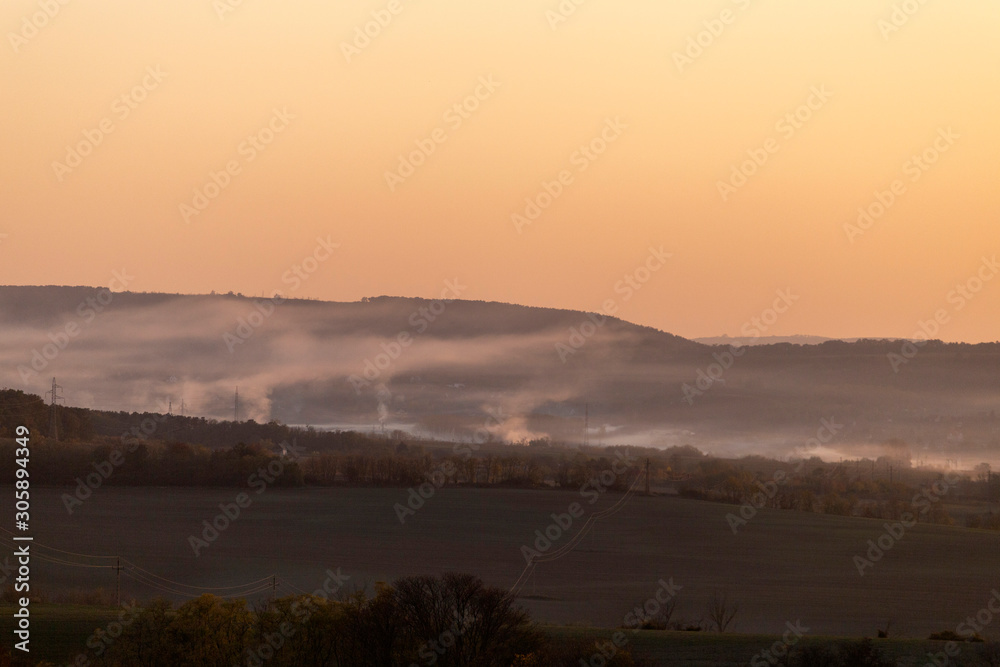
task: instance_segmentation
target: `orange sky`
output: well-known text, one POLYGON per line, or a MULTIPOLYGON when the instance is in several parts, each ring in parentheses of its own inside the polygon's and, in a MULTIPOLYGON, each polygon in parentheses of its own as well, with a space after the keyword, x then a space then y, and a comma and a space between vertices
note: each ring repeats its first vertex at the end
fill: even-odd
POLYGON ((0 9, 0 138, 0 284, 109 284, 116 269, 131 274, 131 290, 182 292, 235 291, 346 300, 381 294, 437 297, 447 279, 459 278, 469 298, 597 311, 612 297, 622 318, 686 336, 733 334, 771 305, 779 288, 800 297, 765 333, 840 336, 910 336, 940 309, 948 315, 939 337, 973 342, 999 339, 1000 276, 963 296, 955 286, 996 272, 982 260, 1000 253, 999 132, 1000 3, 848 0, 840 2, 585 0, 569 17, 558 16, 559 0, 481 3, 438 0, 381 0, 349 3, 182 0, 174 2, 7 0, 0 9), (340 248, 294 291, 282 277, 328 236, 340 248), (644 264, 652 246, 673 254, 627 301, 615 284, 644 264), (877 190, 896 199, 878 220, 852 230, 861 206, 878 212, 877 190), (404 179, 385 176, 421 144, 429 154, 404 179), (195 190, 212 183, 212 175, 226 186, 194 216, 195 190), (752 157, 745 184, 719 191, 734 169, 752 157), (529 224, 511 219, 540 197, 547 207, 529 224), (377 18, 367 43, 344 47, 377 18), (82 142, 84 157, 66 156, 82 142), (602 154, 580 152, 591 141, 602 154), (925 152, 932 165, 911 162, 925 152))

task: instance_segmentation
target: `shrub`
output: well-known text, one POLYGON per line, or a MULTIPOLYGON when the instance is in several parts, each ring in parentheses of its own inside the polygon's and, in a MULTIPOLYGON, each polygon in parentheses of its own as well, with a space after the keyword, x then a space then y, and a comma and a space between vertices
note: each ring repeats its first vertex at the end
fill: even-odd
POLYGON ((843 667, 895 667, 895 662, 887 657, 874 646, 871 639, 867 638, 858 643, 842 644, 839 648, 838 653, 843 667))
MULTIPOLYGON (((486 586, 472 575, 447 574, 441 577, 407 577, 379 587, 371 598, 360 591, 337 602, 313 596, 295 596, 271 601, 251 612, 244 600, 227 601, 207 594, 173 609, 169 602, 158 601, 141 611, 93 665, 141 665, 154 667, 183 664, 231 665, 266 659, 267 667, 292 667, 298 665, 394 665, 425 664, 431 656, 438 667, 473 665, 485 667, 508 667, 518 659, 527 667, 533 654, 546 649, 544 640, 506 590, 486 586)), ((607 664, 628 667, 634 663, 627 661, 607 664)))

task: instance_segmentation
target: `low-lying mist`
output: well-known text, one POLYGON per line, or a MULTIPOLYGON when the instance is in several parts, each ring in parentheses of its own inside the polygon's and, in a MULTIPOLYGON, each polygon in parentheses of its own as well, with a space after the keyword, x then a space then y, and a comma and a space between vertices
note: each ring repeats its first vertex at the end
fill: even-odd
POLYGON ((1000 345, 927 344, 895 370, 887 355, 900 352, 900 341, 827 342, 819 345, 782 344, 748 347, 735 356, 728 346, 706 346, 645 327, 578 312, 493 303, 380 297, 356 304, 247 298, 236 295, 184 296, 110 292, 93 288, 0 287, 0 364, 4 385, 43 395, 56 377, 68 405, 110 410, 181 412, 219 419, 234 418, 234 394, 239 387, 240 419, 343 428, 406 429, 452 439, 471 438, 478 428, 510 441, 544 438, 569 442, 666 446, 689 444, 719 455, 819 456, 828 459, 882 456, 889 439, 904 439, 915 461, 1000 461, 1000 345))

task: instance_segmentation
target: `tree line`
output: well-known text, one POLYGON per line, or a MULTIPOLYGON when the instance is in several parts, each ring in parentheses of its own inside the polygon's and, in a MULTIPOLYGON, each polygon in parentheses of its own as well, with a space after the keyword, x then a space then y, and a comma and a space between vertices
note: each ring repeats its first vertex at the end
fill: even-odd
POLYGON ((911 468, 907 461, 896 461, 898 468, 877 478, 873 471, 878 467, 888 470, 890 464, 882 459, 849 462, 845 464, 826 464, 818 459, 790 463, 768 462, 758 456, 735 461, 707 458, 697 463, 697 469, 680 487, 680 494, 686 497, 752 507, 746 513, 763 508, 792 510, 897 521, 910 514, 918 521, 946 525, 962 522, 966 527, 1000 530, 1000 512, 989 509, 990 504, 1000 504, 1000 476, 992 473, 988 464, 978 464, 971 476, 949 471, 911 468), (966 510, 964 516, 953 516, 944 508, 948 505, 960 505, 966 510), (987 510, 973 510, 975 505, 984 503, 987 510))
MULTIPOLYGON (((313 665, 317 667, 409 667, 413 665, 447 667, 575 667, 595 654, 595 646, 553 641, 540 631, 508 591, 488 586, 472 575, 448 574, 438 577, 401 577, 390 585, 379 584, 371 596, 362 591, 336 596, 304 595, 285 597, 257 605, 205 595, 176 607, 161 598, 132 613, 114 628, 100 629, 86 641, 87 651, 70 657, 70 663, 98 667, 115 667, 141 664, 150 667, 171 667, 182 664, 223 667, 236 665, 286 667, 313 665)), ((635 660, 626 647, 604 663, 609 667, 635 667, 653 663, 635 660)))
MULTIPOLYGON (((232 422, 157 413, 104 412, 59 407, 61 441, 33 437, 32 476, 35 483, 74 487, 98 474, 102 485, 246 486, 251 476, 281 456, 281 471, 276 486, 418 486, 436 475, 435 486, 467 486, 580 489, 610 471, 616 456, 626 452, 634 463, 627 475, 612 475, 608 489, 624 492, 648 468, 652 489, 679 492, 682 496, 741 505, 893 520, 914 511, 914 496, 940 480, 942 472, 912 468, 907 443, 894 440, 883 443, 887 456, 830 465, 817 458, 784 463, 755 455, 733 460, 713 458, 690 446, 663 448, 575 446, 543 439, 513 443, 492 441, 468 445, 421 439, 397 431, 384 438, 347 431, 328 432, 289 427, 280 423, 232 422), (442 478, 440 470, 454 471, 442 478)), ((37 396, 10 389, 0 392, 0 483, 14 482, 13 427, 24 423, 35 433, 46 433, 51 409, 37 396)), ((948 501, 1000 503, 1000 478, 981 463, 973 475, 947 487, 948 501)), ((950 516, 940 498, 933 495, 918 508, 917 520, 943 524, 961 523, 967 527, 1000 530, 1000 511, 967 511, 964 516, 950 516)))
MULTIPOLYGON (((295 443, 237 443, 234 447, 213 449, 183 442, 167 442, 151 440, 98 438, 98 444, 44 441, 32 446, 31 475, 34 484, 72 487, 81 484, 92 486, 205 486, 244 487, 263 469, 281 470, 275 478, 275 487, 328 486, 413 486, 428 482, 448 462, 455 473, 434 482, 439 486, 464 486, 534 488, 579 488, 607 477, 601 488, 624 492, 640 472, 637 465, 626 475, 607 475, 617 459, 608 451, 543 454, 514 450, 508 453, 484 453, 469 457, 454 454, 451 449, 427 449, 400 442, 391 447, 382 442, 373 452, 343 454, 307 452, 295 443)), ((14 440, 0 440, 0 483, 14 483, 16 471, 14 440)))

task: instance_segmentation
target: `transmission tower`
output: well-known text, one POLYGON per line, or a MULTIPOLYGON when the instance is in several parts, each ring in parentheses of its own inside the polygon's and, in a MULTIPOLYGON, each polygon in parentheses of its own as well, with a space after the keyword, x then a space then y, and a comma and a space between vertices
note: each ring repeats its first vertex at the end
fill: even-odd
POLYGON ((50 409, 50 414, 49 437, 55 440, 59 440, 58 433, 58 429, 57 406, 58 402, 64 398, 58 394, 58 390, 63 388, 55 382, 57 378, 53 377, 52 382, 52 387, 50 391, 46 392, 46 396, 51 396, 50 409))
POLYGON ((589 402, 585 406, 585 424, 583 438, 583 445, 588 447, 589 443, 589 402))

